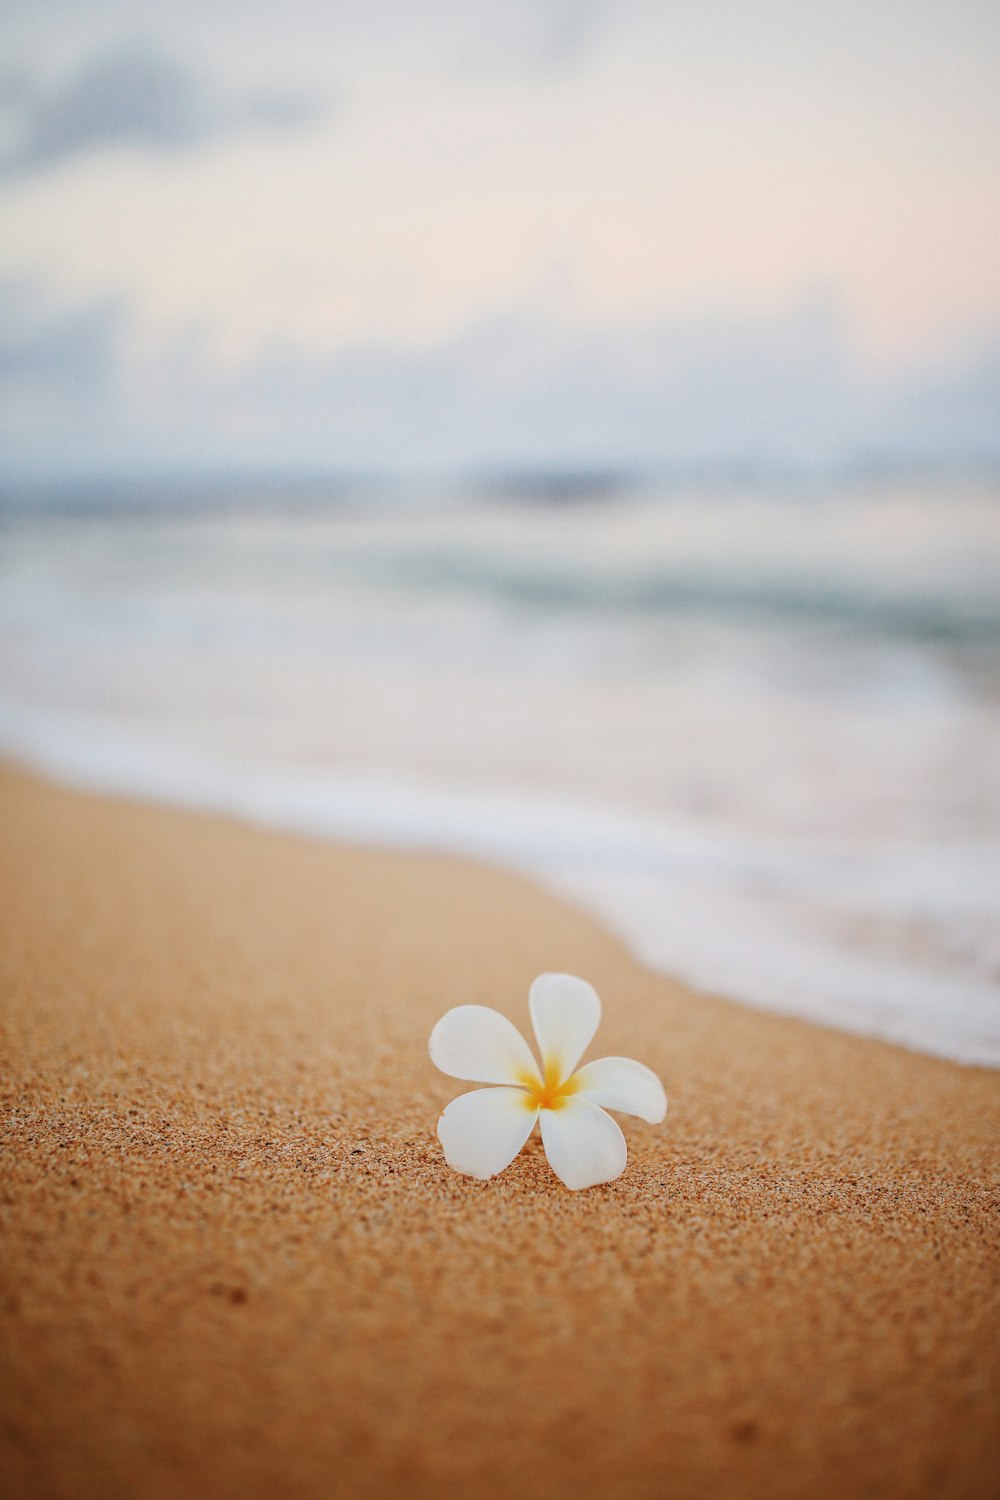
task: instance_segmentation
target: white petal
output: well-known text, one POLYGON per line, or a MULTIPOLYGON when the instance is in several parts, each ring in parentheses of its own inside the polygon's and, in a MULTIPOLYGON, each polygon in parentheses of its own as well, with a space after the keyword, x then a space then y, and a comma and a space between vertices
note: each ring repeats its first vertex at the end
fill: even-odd
POLYGON ((601 1004, 595 989, 584 980, 565 974, 543 974, 534 981, 530 990, 529 1005, 535 1033, 542 1056, 543 1066, 554 1068, 562 1081, 573 1072, 596 1031, 601 1015, 601 1004))
POLYGON ((439 1119, 438 1133, 448 1165, 456 1171, 481 1179, 487 1179, 504 1170, 522 1149, 535 1124, 539 1112, 526 1091, 511 1086, 474 1090, 458 1097, 449 1104, 439 1119))
POLYGON ((466 1005, 450 1009, 434 1027, 429 1042, 430 1058, 440 1070, 450 1076, 474 1082, 498 1084, 519 1084, 538 1075, 538 1066, 526 1041, 508 1019, 493 1009, 477 1005, 466 1005))
POLYGON ((604 1108, 639 1117, 651 1123, 659 1123, 664 1119, 667 1109, 667 1100, 661 1081, 651 1069, 632 1059, 616 1057, 606 1057, 588 1063, 576 1073, 574 1081, 577 1087, 573 1097, 586 1099, 604 1108))
POLYGON ((573 1096, 557 1109, 541 1110, 540 1126, 545 1151, 552 1169, 568 1188, 577 1190, 612 1181, 623 1173, 627 1159, 626 1141, 618 1124, 595 1103, 573 1096))

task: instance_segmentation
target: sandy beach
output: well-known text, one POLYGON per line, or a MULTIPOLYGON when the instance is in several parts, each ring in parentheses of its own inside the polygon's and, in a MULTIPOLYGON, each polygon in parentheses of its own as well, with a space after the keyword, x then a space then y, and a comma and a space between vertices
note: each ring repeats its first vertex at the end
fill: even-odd
POLYGON ((1000 1078, 694 994, 643 970, 587 917, 516 876, 455 859, 326 846, 207 818, 69 793, 13 771, 2 775, 3 1381, 0 1487, 10 1497, 414 1497, 989 1496, 999 1487, 998 1201, 1000 1078), (614 1185, 572 1195, 552 1177, 537 1138, 499 1180, 479 1184, 447 1170, 434 1132, 439 1111, 461 1088, 429 1064, 426 1037, 446 1008, 466 1001, 493 1005, 526 1030, 529 982, 552 968, 588 977, 605 1001, 598 1051, 640 1057, 664 1078, 671 1110, 663 1127, 628 1121, 629 1168, 614 1185))

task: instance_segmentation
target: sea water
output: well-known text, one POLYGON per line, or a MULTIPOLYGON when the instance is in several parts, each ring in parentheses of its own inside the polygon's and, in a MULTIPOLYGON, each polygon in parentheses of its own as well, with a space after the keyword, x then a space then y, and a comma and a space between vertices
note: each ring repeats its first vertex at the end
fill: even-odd
POLYGON ((709 991, 977 1064, 1000 1064, 1000 491, 995 486, 892 483, 688 493, 658 489, 547 503, 522 494, 309 498, 275 492, 220 506, 128 495, 118 508, 33 505, 0 517, 0 750, 81 785, 227 812, 311 834, 481 856, 526 871, 592 910, 649 964, 709 991))

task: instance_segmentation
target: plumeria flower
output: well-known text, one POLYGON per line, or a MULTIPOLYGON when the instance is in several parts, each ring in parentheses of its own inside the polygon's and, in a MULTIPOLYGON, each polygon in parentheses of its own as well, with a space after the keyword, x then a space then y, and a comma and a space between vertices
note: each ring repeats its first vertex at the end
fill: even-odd
POLYGON ((479 1005, 463 1005, 448 1011, 433 1029, 429 1043, 430 1057, 439 1069, 450 1076, 495 1087, 472 1090, 451 1101, 439 1119, 438 1132, 448 1166, 469 1176, 485 1180, 504 1170, 520 1152, 538 1122, 546 1155, 554 1172, 569 1189, 577 1190, 613 1181, 622 1174, 628 1157, 625 1137, 608 1109, 658 1123, 666 1117, 667 1101, 659 1078, 641 1063, 622 1057, 605 1057, 577 1067, 599 1024, 602 1002, 589 982, 566 974, 542 974, 530 987, 529 1008, 542 1062, 541 1068, 520 1032, 498 1011, 479 1005))

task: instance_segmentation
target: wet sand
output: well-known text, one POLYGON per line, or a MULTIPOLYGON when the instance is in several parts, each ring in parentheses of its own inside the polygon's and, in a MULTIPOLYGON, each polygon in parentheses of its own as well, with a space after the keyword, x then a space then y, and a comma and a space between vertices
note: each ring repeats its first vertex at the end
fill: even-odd
POLYGON ((64 792, 12 771, 0 777, 3 1067, 0 1491, 13 1497, 346 1497, 985 1496, 999 1489, 1000 1078, 704 997, 642 970, 588 918, 519 877, 459 860, 310 844, 217 820, 64 792), (528 983, 547 968, 581 973, 602 993, 605 1018, 591 1053, 635 1055, 662 1075, 672 1107, 662 1127, 626 1121, 630 1165, 616 1184, 572 1195, 550 1173, 537 1138, 499 1180, 477 1184, 446 1169, 434 1132, 439 1109, 465 1086, 438 1075, 426 1056, 430 1027, 451 1004, 492 1003, 527 1031, 528 983))

